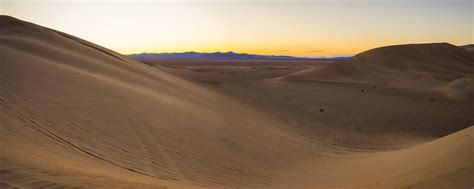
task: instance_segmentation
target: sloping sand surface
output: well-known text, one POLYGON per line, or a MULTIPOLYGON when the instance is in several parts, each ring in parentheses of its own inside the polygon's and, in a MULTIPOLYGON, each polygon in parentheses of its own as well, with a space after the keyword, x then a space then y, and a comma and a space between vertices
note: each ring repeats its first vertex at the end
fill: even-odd
MULTIPOLYGON (((302 71, 285 76, 281 79, 294 80, 312 80, 336 82, 363 83, 382 84, 402 88, 408 88, 420 90, 428 90, 443 86, 460 79, 465 80, 472 80, 474 77, 474 54, 462 48, 446 43, 437 43, 435 44, 419 44, 399 45, 377 48, 360 53, 350 60, 334 64, 329 64, 315 68, 302 71)), ((467 95, 447 95, 450 97, 474 97, 469 91, 467 95)), ((467 93, 461 88, 452 88, 454 93, 467 93)))
MULTIPOLYGON (((360 150, 368 143, 361 142, 356 145, 363 147, 355 149, 348 145, 333 144, 323 137, 302 135, 301 131, 271 112, 254 105, 174 76, 73 36, 5 16, 0 16, 0 187, 41 188, 227 188, 245 187, 266 188, 344 188, 365 187, 381 188, 426 187, 434 188, 448 186, 471 187, 472 169, 472 137, 473 128, 470 120, 464 116, 468 108, 461 108, 460 115, 464 119, 442 129, 441 138, 423 137, 399 149, 360 150)), ((361 138, 363 134, 346 135, 361 138)), ((441 117, 442 122, 449 119, 441 117)), ((395 138, 403 138, 397 134, 395 138)))

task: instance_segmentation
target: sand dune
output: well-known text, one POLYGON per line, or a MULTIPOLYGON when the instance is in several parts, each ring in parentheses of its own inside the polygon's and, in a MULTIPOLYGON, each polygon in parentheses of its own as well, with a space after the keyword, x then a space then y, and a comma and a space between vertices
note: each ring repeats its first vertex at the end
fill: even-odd
MULTIPOLYGON (((446 101, 433 107, 442 107, 440 111, 428 110, 424 121, 437 124, 434 134, 413 134, 427 129, 411 129, 413 135, 403 136, 403 132, 391 134, 392 139, 412 139, 417 142, 405 143, 402 149, 384 148, 365 150, 364 146, 374 146, 373 142, 360 141, 361 137, 375 137, 382 140, 387 133, 376 123, 367 122, 366 128, 378 128, 374 135, 350 134, 342 127, 330 131, 331 135, 302 134, 301 128, 290 124, 277 114, 276 110, 258 106, 266 103, 254 103, 177 77, 153 67, 129 59, 117 53, 70 35, 5 16, 0 16, 0 187, 43 188, 224 188, 246 187, 267 188, 360 188, 441 187, 449 186, 471 187, 472 165, 468 160, 472 158, 471 147, 473 136, 472 119, 465 114, 472 113, 471 106, 461 107, 456 102, 446 101), (331 143, 331 136, 340 135, 356 138, 350 146, 339 142, 331 143)), ((262 82, 268 87, 277 85, 286 89, 305 90, 308 85, 301 86, 291 82, 269 80, 262 82)), ((333 117, 322 117, 323 122, 315 122, 317 129, 327 129, 327 121, 340 122, 333 117)), ((467 64, 458 67, 460 76, 473 69, 467 64)), ((397 92, 387 99, 403 99, 395 102, 409 102, 397 92)), ((468 79, 450 84, 450 88, 461 88, 468 79)), ((314 115, 302 115, 291 119, 301 118, 308 122, 314 120, 314 115)), ((288 107, 288 115, 301 114, 294 108, 288 107)), ((349 96, 340 96, 343 102, 355 101, 349 96)), ((433 108, 421 102, 418 109, 433 108)), ((317 87, 331 89, 332 86, 319 85, 317 87)), ((389 141, 385 146, 398 143, 389 141)), ((387 94, 393 89, 386 89, 387 94)))
MULTIPOLYGON (((295 80, 315 80, 337 82, 372 83, 375 84, 381 83, 397 87, 417 89, 421 90, 432 89, 443 86, 461 79, 471 80, 474 76, 474 54, 462 48, 446 43, 438 43, 436 44, 416 44, 391 46, 373 49, 359 54, 350 60, 335 64, 329 64, 309 70, 305 70, 285 76, 284 79, 295 80)), ((466 91, 458 91, 455 93, 466 93, 466 91)), ((461 88, 456 88, 456 90, 461 90, 461 88)), ((470 95, 465 97, 474 97, 470 95)))
POLYGON ((459 47, 466 49, 467 51, 474 52, 474 44, 468 44, 470 45, 465 45, 459 47))

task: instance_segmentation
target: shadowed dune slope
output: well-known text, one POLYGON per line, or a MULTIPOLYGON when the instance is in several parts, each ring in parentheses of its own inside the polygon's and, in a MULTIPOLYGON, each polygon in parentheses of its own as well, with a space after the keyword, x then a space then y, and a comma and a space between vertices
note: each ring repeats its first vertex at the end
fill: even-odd
POLYGON ((285 124, 268 115, 201 87, 127 58, 117 53, 69 35, 6 16, 0 16, 0 187, 43 188, 153 188, 251 187, 292 188, 378 187, 382 184, 387 188, 418 186, 433 186, 440 187, 451 184, 469 186, 472 175, 472 165, 467 162, 471 155, 469 150, 472 143, 472 127, 422 145, 396 151, 355 153, 338 147, 303 138, 287 129, 285 124))
MULTIPOLYGON (((256 112, 229 101, 214 93, 143 64, 135 62, 111 51, 72 36, 8 17, 0 17, 0 47, 2 62, 0 66, 0 95, 2 128, 2 155, 3 165, 25 164, 30 169, 49 169, 63 178, 62 171, 54 170, 53 167, 79 172, 87 180, 90 174, 111 174, 127 178, 129 173, 153 180, 164 180, 211 185, 217 183, 231 185, 241 179, 250 183, 254 179, 262 179, 257 176, 260 170, 269 170, 288 161, 293 162, 298 153, 293 154, 271 161, 267 160, 292 150, 306 143, 276 128, 277 123, 256 112), (98 170, 90 163, 111 166, 112 170, 98 170), (116 168, 122 172, 112 171, 116 168)), ((28 187, 43 184, 33 178, 22 180, 28 187)), ((85 182, 78 178, 77 184, 85 182)))

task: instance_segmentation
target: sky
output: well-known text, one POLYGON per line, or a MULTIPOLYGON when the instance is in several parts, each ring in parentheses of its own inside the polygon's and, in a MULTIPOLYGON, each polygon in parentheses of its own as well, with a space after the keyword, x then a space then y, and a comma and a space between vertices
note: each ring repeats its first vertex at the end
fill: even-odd
POLYGON ((447 42, 457 45, 461 45, 474 43, 474 0, 239 0, 107 0, 0 0, 0 14, 8 15, 44 26, 68 33, 124 54, 147 52, 179 52, 194 51, 201 52, 232 51, 242 53, 303 56, 332 56, 356 54, 372 48, 396 44, 442 42, 447 42))

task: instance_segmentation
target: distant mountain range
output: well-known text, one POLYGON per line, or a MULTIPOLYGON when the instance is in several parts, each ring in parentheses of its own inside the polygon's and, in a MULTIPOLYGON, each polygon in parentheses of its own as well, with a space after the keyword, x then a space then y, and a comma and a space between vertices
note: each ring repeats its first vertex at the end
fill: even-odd
POLYGON ((313 57, 315 58, 303 57, 286 56, 276 55, 262 55, 242 53, 236 53, 231 51, 229 52, 220 52, 204 53, 196 52, 190 51, 192 52, 172 53, 144 53, 127 55, 131 58, 141 61, 153 61, 161 59, 244 59, 242 60, 249 59, 247 60, 254 59, 252 60, 259 59, 286 60, 291 59, 319 59, 326 60, 343 59, 348 58, 348 56, 334 57, 313 57))
MULTIPOLYGON (((252 60, 261 60, 265 59, 274 60, 306 60, 339 60, 348 59, 353 56, 347 55, 336 56, 322 57, 297 57, 293 56, 273 55, 264 55, 241 53, 236 53, 231 51, 227 52, 213 52, 209 53, 199 52, 189 51, 191 52, 184 52, 162 53, 147 53, 133 54, 127 55, 131 58, 135 59, 139 61, 148 62, 157 61, 163 59, 219 59, 252 60)), ((467 44, 469 45, 458 46, 469 51, 474 51, 474 44, 467 44)))

